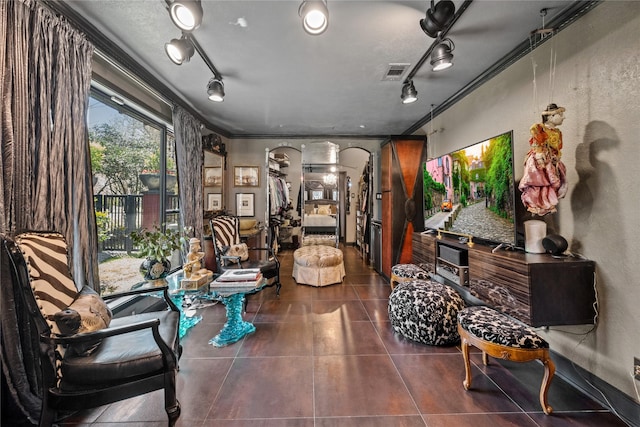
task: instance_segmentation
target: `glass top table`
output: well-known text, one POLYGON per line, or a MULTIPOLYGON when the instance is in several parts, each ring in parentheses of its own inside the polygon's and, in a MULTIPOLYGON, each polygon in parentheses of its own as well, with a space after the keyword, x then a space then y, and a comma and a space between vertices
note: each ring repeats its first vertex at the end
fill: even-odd
MULTIPOLYGON (((255 281, 251 281, 235 282, 225 281, 225 274, 212 281, 209 288, 211 293, 217 295, 226 307, 226 322, 220 332, 208 342, 216 347, 222 347, 237 342, 245 336, 254 332, 256 328, 251 322, 247 322, 242 318, 243 304, 246 293, 254 293, 264 288, 267 283, 266 279, 260 275, 260 278, 255 281)), ((240 274, 241 269, 236 270, 226 270, 240 274)))

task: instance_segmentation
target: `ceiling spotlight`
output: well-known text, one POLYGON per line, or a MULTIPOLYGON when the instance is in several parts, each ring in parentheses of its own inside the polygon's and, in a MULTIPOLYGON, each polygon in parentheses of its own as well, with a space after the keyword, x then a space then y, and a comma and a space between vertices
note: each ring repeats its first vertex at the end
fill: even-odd
POLYGON ((326 0, 321 0, 317 1, 313 0, 304 0, 299 7, 299 14, 302 19, 303 28, 308 34, 315 35, 321 34, 328 28, 328 20, 329 14, 326 2, 326 0))
POLYGON ((452 0, 442 0, 435 6, 433 0, 431 0, 431 6, 426 13, 426 18, 420 20, 420 25, 423 31, 429 36, 433 38, 437 38, 438 33, 447 28, 453 19, 455 12, 455 6, 452 0))
POLYGON ((453 65, 452 61, 453 57, 452 51, 453 51, 455 47, 451 39, 447 38, 439 42, 432 51, 430 63, 433 71, 440 71, 448 68, 453 65))
POLYGON ((208 98, 212 101, 217 102, 223 102, 225 94, 224 89, 224 85, 221 79, 214 77, 208 82, 207 89, 208 98))
POLYGON ((202 21, 203 11, 200 0, 174 0, 170 6, 170 16, 175 25, 181 29, 181 30, 189 32, 194 30, 199 27, 202 21))
POLYGON ((184 35, 179 39, 173 39, 168 43, 165 44, 165 51, 173 63, 180 65, 184 62, 188 62, 194 53, 194 48, 192 44, 188 38, 184 35))
POLYGON ((417 96, 417 92, 415 88, 412 80, 410 80, 405 82, 403 86, 402 91, 401 97, 403 104, 407 104, 415 102, 418 98, 417 96))

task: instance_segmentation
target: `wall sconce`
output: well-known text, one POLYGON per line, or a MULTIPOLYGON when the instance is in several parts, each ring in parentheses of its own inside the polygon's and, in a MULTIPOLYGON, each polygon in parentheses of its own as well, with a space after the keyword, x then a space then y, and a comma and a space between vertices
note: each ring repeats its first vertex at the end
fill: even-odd
POLYGON ((188 32, 192 31, 198 28, 202 22, 203 12, 200 0, 174 0, 170 5, 169 10, 171 18, 175 25, 182 30, 188 32))
POLYGON ((433 38, 437 38, 439 32, 440 32, 447 28, 453 19, 455 12, 455 6, 452 0, 441 0, 437 5, 433 5, 435 1, 431 0, 431 7, 426 12, 426 18, 420 20, 420 26, 427 35, 433 38))
POLYGON ((214 77, 208 83, 207 88, 207 92, 209 100, 216 102, 223 102, 225 94, 224 89, 224 84, 220 78, 214 77))
POLYGON ((299 7, 299 14, 302 19, 303 28, 309 35, 321 35, 328 27, 328 20, 329 14, 326 2, 326 0, 304 0, 299 7))
POLYGON ((179 39, 173 39, 168 43, 165 44, 165 51, 173 63, 180 65, 184 62, 188 62, 194 53, 194 48, 192 44, 188 38, 184 35, 179 39))
POLYGON ((432 51, 430 63, 433 71, 440 71, 449 68, 454 64, 452 63, 453 55, 451 52, 455 49, 455 45, 453 43, 451 39, 447 38, 439 42, 432 51))
POLYGON ((418 98, 417 96, 417 92, 415 88, 412 80, 404 82, 402 90, 401 99, 403 104, 407 104, 415 102, 418 98))

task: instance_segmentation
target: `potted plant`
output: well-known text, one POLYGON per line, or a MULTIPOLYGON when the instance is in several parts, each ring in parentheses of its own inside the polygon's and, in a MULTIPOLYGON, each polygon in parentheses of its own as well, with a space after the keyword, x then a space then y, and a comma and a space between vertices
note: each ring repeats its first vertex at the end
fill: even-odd
MULTIPOLYGON (((143 185, 147 187, 149 191, 158 191, 160 184, 160 172, 161 168, 160 155, 160 151, 154 151, 145 161, 143 171, 139 174, 139 178, 143 185)), ((172 158, 168 158, 167 161, 166 186, 169 191, 173 193, 173 188, 177 182, 177 177, 175 173, 175 163, 172 158)))
MULTIPOLYGON (((131 232, 130 236, 134 244, 139 250, 139 256, 145 258, 140 267, 140 271, 143 275, 145 280, 153 281, 165 278, 169 273, 171 265, 169 258, 175 250, 181 249, 188 239, 177 230, 168 229, 162 230, 160 227, 156 226, 151 230, 144 229, 131 232)), ((190 230, 185 229, 185 233, 190 230)))

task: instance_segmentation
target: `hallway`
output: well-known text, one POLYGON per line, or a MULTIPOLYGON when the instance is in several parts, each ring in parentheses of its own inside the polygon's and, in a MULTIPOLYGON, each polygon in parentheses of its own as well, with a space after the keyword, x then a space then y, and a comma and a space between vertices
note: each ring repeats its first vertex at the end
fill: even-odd
MULTIPOLYGON (((225 319, 224 307, 220 304, 198 311, 204 317, 182 340, 184 348, 178 376, 178 395, 182 408, 178 426, 239 427, 369 427, 520 426, 626 426, 623 422, 600 405, 581 394, 557 376, 553 379, 548 399, 555 412, 546 417, 539 406, 538 393, 543 373, 542 366, 536 363, 523 364, 492 361, 488 367, 483 367, 479 352, 473 353, 473 390, 463 389, 464 367, 459 347, 432 347, 410 342, 394 334, 389 324, 387 312, 390 285, 364 262, 355 248, 346 246, 343 250, 347 275, 343 283, 322 288, 299 285, 291 278, 293 250, 280 253, 282 288, 280 298, 276 298, 274 287, 250 297, 245 319, 254 322, 257 332, 225 348, 214 348, 208 342, 221 328, 225 319)), ((162 391, 74 415, 61 424, 65 426, 166 426, 162 391)))

